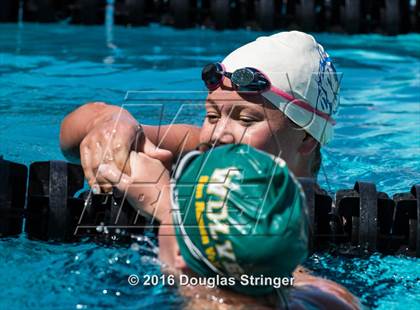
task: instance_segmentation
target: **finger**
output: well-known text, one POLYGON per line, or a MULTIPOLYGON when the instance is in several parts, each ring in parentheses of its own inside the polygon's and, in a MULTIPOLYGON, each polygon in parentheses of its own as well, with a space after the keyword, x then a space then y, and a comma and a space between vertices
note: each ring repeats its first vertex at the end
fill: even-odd
POLYGON ((140 152, 138 153, 134 151, 131 151, 130 153, 130 157, 129 161, 131 169, 131 176, 133 179, 137 179, 141 170, 141 165, 144 164, 144 161, 142 161, 142 157, 147 156, 140 152))
MULTIPOLYGON (((129 131, 127 128, 123 128, 120 135, 115 137, 112 141, 110 145, 110 153, 116 165, 120 170, 129 175, 130 173, 130 165, 128 161, 129 155, 131 149, 136 147, 136 143, 132 143, 137 141, 137 137, 140 132, 138 129, 134 135, 132 131, 132 127, 129 131)), ((141 125, 137 127, 141 129, 141 125)))
MULTIPOLYGON (((93 189, 96 182, 94 171, 93 172, 91 161, 91 152, 89 146, 86 145, 82 143, 80 147, 80 152, 81 164, 86 178, 89 185, 93 189)), ((95 191, 99 190, 97 189, 99 188, 95 187, 95 191)))
POLYGON ((142 147, 140 151, 152 158, 157 159, 162 162, 167 169, 170 170, 172 164, 173 154, 168 150, 160 148, 155 145, 146 137, 144 137, 142 143, 142 147))
POLYGON ((164 149, 163 149, 160 148, 156 149, 155 153, 151 154, 150 157, 160 160, 162 162, 166 169, 171 170, 172 163, 173 159, 173 155, 171 151, 164 149))
POLYGON ((98 170, 98 174, 99 174, 108 181, 116 188, 121 192, 125 192, 132 183, 132 179, 127 175, 123 173, 118 169, 114 163, 109 163, 111 164, 103 164, 99 166, 98 170))
POLYGON ((138 152, 132 151, 130 153, 130 157, 129 161, 131 168, 131 174, 132 178, 138 179, 139 177, 139 172, 141 172, 141 169, 148 165, 152 164, 152 163, 157 160, 148 155, 142 152, 138 152))
POLYGON ((129 144, 126 144, 123 146, 118 145, 118 147, 114 152, 114 161, 117 167, 126 174, 130 176, 130 168, 129 157, 130 151, 129 144))
POLYGON ((99 185, 103 192, 107 193, 112 191, 112 184, 107 180, 100 174, 98 172, 98 168, 101 164, 106 163, 106 156, 109 156, 103 150, 103 148, 100 142, 96 142, 96 148, 92 155, 92 159, 93 163, 92 164, 93 170, 95 171, 95 175, 96 183, 99 184, 99 185))
POLYGON ((130 154, 130 164, 132 168, 131 176, 134 182, 138 183, 142 183, 159 182, 160 178, 166 173, 170 172, 163 166, 162 162, 147 155, 141 152, 136 152, 132 151, 130 154))
POLYGON ((143 137, 142 152, 148 155, 154 153, 158 147, 153 143, 148 138, 144 136, 144 134, 143 133, 144 139, 143 137))
POLYGON ((139 124, 138 128, 139 128, 136 136, 136 140, 134 142, 135 147, 133 149, 137 151, 137 152, 141 152, 151 157, 152 158, 160 160, 169 171, 172 164, 173 154, 168 150, 162 149, 158 147, 146 137, 143 130, 139 124))
MULTIPOLYGON (((130 162, 129 160, 130 167, 133 160, 134 159, 139 159, 137 155, 137 152, 146 153, 152 153, 153 151, 156 147, 145 135, 142 127, 139 124, 136 134, 135 140, 133 143, 133 150, 135 154, 132 154, 133 152, 130 153, 130 162)), ((132 169, 131 167, 131 171, 134 171, 133 167, 132 169)))

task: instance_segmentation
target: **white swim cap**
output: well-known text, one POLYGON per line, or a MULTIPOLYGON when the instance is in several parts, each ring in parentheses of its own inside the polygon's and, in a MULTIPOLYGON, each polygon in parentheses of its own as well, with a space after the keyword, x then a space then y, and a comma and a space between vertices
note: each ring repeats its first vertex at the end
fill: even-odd
POLYGON ((338 108, 339 98, 339 79, 331 60, 322 46, 315 41, 314 37, 302 32, 293 31, 277 33, 273 35, 260 37, 230 53, 222 62, 227 72, 246 67, 251 67, 257 69, 266 75, 270 81, 272 86, 269 90, 262 93, 264 97, 286 114, 292 121, 299 125, 323 145, 330 141, 333 135, 333 127, 335 123, 333 117, 338 108))

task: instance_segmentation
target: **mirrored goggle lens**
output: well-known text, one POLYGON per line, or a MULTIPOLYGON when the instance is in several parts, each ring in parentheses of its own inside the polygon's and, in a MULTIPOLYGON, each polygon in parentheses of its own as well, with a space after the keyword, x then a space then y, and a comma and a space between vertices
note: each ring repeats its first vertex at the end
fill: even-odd
POLYGON ((239 69, 234 72, 233 73, 231 77, 231 81, 235 84, 240 87, 245 87, 251 85, 254 80, 254 74, 251 70, 247 68, 242 68, 244 69, 239 69))
POLYGON ((219 84, 221 79, 222 79, 223 73, 222 75, 223 70, 220 65, 216 64, 208 64, 203 68, 202 73, 202 79, 208 87, 209 86, 213 86, 219 84))

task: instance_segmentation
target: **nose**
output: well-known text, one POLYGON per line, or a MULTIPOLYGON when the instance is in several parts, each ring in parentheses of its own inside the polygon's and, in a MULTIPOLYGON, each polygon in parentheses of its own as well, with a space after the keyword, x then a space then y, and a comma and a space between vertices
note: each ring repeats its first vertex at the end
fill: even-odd
POLYGON ((235 143, 235 138, 232 129, 232 125, 229 119, 224 119, 226 120, 220 119, 215 126, 211 139, 211 144, 216 145, 231 144, 235 143))

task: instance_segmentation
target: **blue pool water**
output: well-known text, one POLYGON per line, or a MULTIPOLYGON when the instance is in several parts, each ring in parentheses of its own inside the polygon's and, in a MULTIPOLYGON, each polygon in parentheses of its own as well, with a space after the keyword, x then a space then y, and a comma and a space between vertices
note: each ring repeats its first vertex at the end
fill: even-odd
MULTIPOLYGON (((59 150, 58 138, 60 122, 65 115, 82 103, 93 100, 110 102, 116 104, 130 103, 130 96, 126 97, 127 91, 138 90, 203 90, 200 79, 200 69, 206 63, 222 59, 228 52, 262 34, 241 30, 218 32, 197 29, 182 31, 154 26, 146 28, 115 28, 70 26, 58 24, 52 25, 23 24, 25 25, 0 25, 0 152, 6 159, 28 164, 35 160, 64 159, 59 150)), ((356 180, 374 181, 379 189, 390 194, 408 190, 412 184, 420 182, 420 35, 413 34, 394 37, 371 35, 348 36, 318 33, 317 38, 329 51, 343 75, 341 104, 334 142, 323 149, 325 174, 320 176, 320 184, 333 190, 352 187, 356 180)), ((162 286, 153 288, 130 287, 127 283, 127 274, 159 273, 159 264, 143 242, 133 240, 131 247, 105 247, 90 243, 71 245, 55 245, 28 240, 23 236, 17 239, 0 240, 0 308, 39 308, 92 309, 106 306, 121 309, 138 309, 143 307, 176 308, 182 301, 175 291, 162 286)), ((320 253, 309 258, 308 266, 317 273, 344 284, 367 306, 382 309, 395 309, 403 306, 408 309, 420 308, 420 260, 412 258, 375 255, 369 258, 337 258, 325 253, 320 253)), ((136 110, 134 114, 144 123, 157 123, 156 113, 146 114, 136 110)), ((203 109, 198 109, 193 115, 181 116, 179 120, 190 120, 199 125, 203 116, 203 109)), ((168 122, 175 108, 168 105, 164 120, 168 122)))

